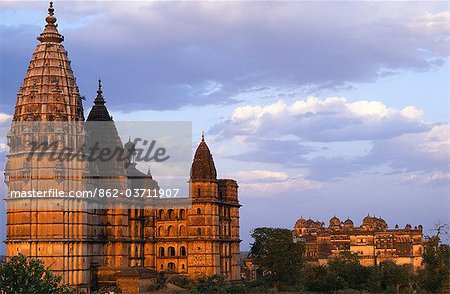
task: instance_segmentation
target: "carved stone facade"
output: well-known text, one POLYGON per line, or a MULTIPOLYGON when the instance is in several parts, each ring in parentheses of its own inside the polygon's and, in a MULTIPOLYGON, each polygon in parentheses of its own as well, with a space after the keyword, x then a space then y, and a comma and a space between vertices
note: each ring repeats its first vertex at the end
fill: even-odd
MULTIPOLYGON (((88 292, 98 279, 117 279, 132 268, 134 278, 147 270, 156 271, 166 271, 196 277, 204 275, 222 274, 230 281, 240 280, 239 257, 239 215, 238 188, 236 181, 229 179, 218 179, 212 156, 203 136, 194 157, 191 171, 192 207, 169 209, 96 209, 87 202, 82 203, 76 199, 45 199, 7 200, 7 255, 12 256, 20 253, 41 259, 57 273, 63 276, 63 282, 76 285, 81 292, 88 292), (43 201, 53 201, 50 209, 42 209, 43 201)), ((62 190, 87 190, 86 182, 82 180, 89 168, 86 163, 68 167, 59 162, 49 161, 45 154, 40 161, 29 161, 25 158, 32 148, 28 144, 33 138, 39 141, 44 135, 51 141, 59 141, 58 149, 67 146, 76 147, 84 134, 75 129, 71 131, 72 140, 53 130, 51 134, 44 134, 36 131, 20 129, 13 125, 23 122, 84 122, 82 102, 67 53, 62 44, 64 37, 58 33, 53 6, 51 2, 44 30, 38 38, 39 42, 34 52, 23 83, 18 92, 12 127, 8 135, 10 151, 4 177, 10 190, 20 191, 57 189, 62 190), (70 181, 62 181, 60 174, 70 174, 70 181)), ((156 188, 158 184, 149 171, 145 174, 138 170, 134 161, 130 161, 124 166, 95 166, 100 170, 113 170, 120 189, 141 187, 156 188)), ((104 139, 107 144, 114 144, 130 152, 133 147, 131 142, 122 144, 106 107, 100 82, 99 89, 87 121, 98 121, 110 123, 104 139)), ((102 137, 102 133, 89 135, 102 137)))
POLYGON ((293 230, 294 239, 296 242, 301 241, 305 242, 306 247, 305 258, 307 262, 315 264, 326 264, 331 257, 336 256, 341 252, 348 251, 359 254, 360 259, 360 263, 365 266, 371 266, 376 265, 385 260, 391 260, 400 265, 407 264, 416 269, 421 267, 423 246, 422 231, 422 225, 412 228, 411 225, 406 225, 404 229, 400 229, 397 224, 394 229, 389 229, 387 223, 381 218, 374 217, 368 215, 363 219, 363 223, 359 227, 355 227, 353 221, 349 219, 342 222, 335 216, 330 219, 328 227, 321 221, 306 220, 302 218, 298 219, 293 230))

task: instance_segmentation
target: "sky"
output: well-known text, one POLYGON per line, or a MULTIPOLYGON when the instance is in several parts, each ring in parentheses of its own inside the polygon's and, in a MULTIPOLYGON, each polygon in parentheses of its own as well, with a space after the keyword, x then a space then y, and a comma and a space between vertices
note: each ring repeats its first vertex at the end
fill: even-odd
MULTIPOLYGON (((367 214, 383 217, 391 227, 422 224, 427 235, 438 221, 450 222, 450 85, 450 6, 448 2, 385 2, 247 1, 172 2, 108 1, 55 1, 55 13, 81 94, 85 96, 84 107, 87 114, 95 97, 98 77, 103 80, 103 93, 115 121, 192 121, 194 151, 203 130, 214 158, 219 178, 235 178, 239 185, 242 250, 248 250, 251 230, 263 226, 292 228, 299 217, 323 220, 326 224, 334 214, 343 220, 349 217, 358 225, 367 214)), ((37 42, 36 37, 43 29, 48 3, 41 1, 0 2, 0 126, 7 130, 13 111, 17 92, 37 42)), ((6 146, 0 137, 0 171, 5 163, 6 146)), ((5 239, 5 217, 0 217, 0 238, 5 239)), ((0 214, 5 216, 5 207, 1 203, 0 214)), ((0 192, 6 191, 2 181, 0 192)))

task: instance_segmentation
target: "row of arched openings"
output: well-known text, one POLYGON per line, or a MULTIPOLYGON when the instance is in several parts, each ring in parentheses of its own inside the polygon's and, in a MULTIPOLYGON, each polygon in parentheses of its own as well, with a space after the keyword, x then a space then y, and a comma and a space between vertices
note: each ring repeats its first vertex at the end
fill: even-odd
POLYGON ((181 219, 185 219, 186 217, 186 211, 187 210, 183 209, 178 210, 170 209, 166 211, 164 209, 160 209, 158 212, 158 216, 157 214, 158 219, 166 219, 170 220, 181 219))
MULTIPOLYGON (((158 255, 162 257, 167 256, 171 257, 172 256, 177 256, 175 247, 171 246, 170 245, 167 249, 167 254, 166 256, 166 251, 164 247, 159 247, 159 250, 158 255)), ((179 249, 179 256, 186 256, 187 254, 187 252, 185 246, 181 246, 179 249)))
MULTIPOLYGON (((186 210, 184 209, 180 209, 179 211, 172 209, 167 210, 167 212, 163 209, 161 209, 158 211, 157 218, 161 220, 165 219, 168 220, 182 219, 186 219, 186 210)), ((199 208, 197 208, 196 212, 199 216, 201 213, 201 209, 199 208)))
MULTIPOLYGON (((157 231, 157 235, 160 237, 167 237, 186 236, 187 234, 186 227, 183 225, 181 225, 177 231, 176 227, 172 226, 168 226, 165 230, 163 226, 159 226, 157 231)), ((202 230, 201 228, 197 228, 197 235, 200 236, 202 235, 202 230)))
POLYGON ((186 236, 187 234, 186 227, 183 225, 181 225, 178 229, 178 231, 176 227, 172 226, 168 226, 165 230, 163 226, 159 226, 158 229, 157 234, 162 237, 167 236, 171 237, 180 236, 186 236))
MULTIPOLYGON (((171 262, 170 261, 167 265, 167 270, 169 271, 173 271, 171 272, 175 271, 176 266, 175 263, 171 262)), ((185 271, 186 267, 185 268, 185 264, 181 264, 181 271, 185 271)), ((161 270, 164 270, 164 264, 161 264, 160 267, 161 270)))

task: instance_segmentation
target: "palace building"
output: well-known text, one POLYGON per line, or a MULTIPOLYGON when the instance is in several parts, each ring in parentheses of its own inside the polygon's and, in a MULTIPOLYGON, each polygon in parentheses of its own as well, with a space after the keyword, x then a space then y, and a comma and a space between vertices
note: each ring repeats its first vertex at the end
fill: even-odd
POLYGON ((411 266, 416 269, 421 267, 423 246, 422 233, 422 225, 413 228, 408 223, 402 230, 397 224, 394 229, 389 229, 386 221, 381 218, 369 215, 364 218, 362 223, 359 227, 354 225, 353 221, 349 219, 342 221, 335 216, 330 219, 328 227, 326 227, 324 222, 301 218, 296 221, 293 232, 294 242, 305 242, 306 247, 305 254, 305 258, 306 262, 314 264, 326 264, 330 258, 334 257, 345 251, 359 254, 361 265, 368 266, 378 265, 381 261, 390 260, 400 265, 406 264, 411 266))
MULTIPOLYGON (((239 256, 240 252, 238 184, 233 179, 218 179, 212 155, 203 135, 193 158, 189 180, 193 205, 183 208, 94 209, 91 205, 84 205, 76 199, 52 200, 52 206, 40 206, 45 199, 7 199, 7 234, 6 238, 7 256, 21 254, 42 259, 56 273, 63 277, 63 282, 75 286, 78 293, 88 293, 100 283, 124 283, 122 289, 123 293, 137 293, 142 290, 142 281, 145 277, 161 271, 193 277, 218 274, 230 281, 240 280, 239 256)), ((34 138, 40 140, 44 137, 59 142, 58 149, 67 146, 76 147, 86 135, 74 128, 70 138, 54 129, 49 133, 26 129, 19 123, 30 122, 79 122, 92 121, 106 123, 108 127, 99 133, 92 133, 88 136, 122 148, 132 155, 135 145, 130 141, 123 145, 108 111, 100 82, 94 104, 85 120, 82 102, 68 55, 62 44, 64 38, 58 31, 52 2, 50 2, 45 28, 40 35, 23 82, 19 90, 11 129, 7 137, 10 150, 5 171, 5 181, 10 191, 47 190, 51 189, 68 190, 85 190, 87 183, 83 181, 89 168, 81 163, 66 167, 61 161, 50 161, 45 153, 40 161, 26 159, 31 149, 29 143, 34 138)), ((158 183, 150 172, 144 173, 138 170, 132 157, 123 165, 97 163, 96 170, 112 174, 115 179, 114 184, 118 189, 137 188, 158 188, 158 183)))

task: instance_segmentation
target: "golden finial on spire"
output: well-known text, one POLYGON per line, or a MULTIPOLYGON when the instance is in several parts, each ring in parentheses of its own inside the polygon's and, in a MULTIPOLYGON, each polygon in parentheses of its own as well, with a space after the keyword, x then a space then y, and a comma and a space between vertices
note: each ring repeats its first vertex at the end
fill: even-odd
POLYGON ((53 1, 50 1, 48 11, 50 16, 53 16, 54 14, 53 1))
POLYGON ((105 104, 105 100, 102 95, 102 88, 101 79, 98 80, 98 85, 97 96, 94 101, 94 104, 97 105, 103 105, 105 104))
POLYGON ((101 79, 99 79, 98 82, 98 89, 97 93, 100 94, 102 94, 102 88, 101 79))
POLYGON ((206 132, 202 131, 202 142, 206 141, 205 140, 205 133, 206 132))
POLYGON ((52 25, 58 26, 55 24, 57 20, 55 16, 54 17, 54 12, 53 1, 50 1, 49 7, 48 10, 48 17, 47 15, 46 20, 47 24, 52 25))
POLYGON ((61 43, 64 39, 64 37, 58 33, 57 28, 58 25, 56 24, 57 20, 56 16, 54 16, 54 12, 53 1, 51 1, 49 5, 48 12, 48 14, 45 19, 46 23, 44 30, 37 39, 42 42, 48 42, 61 43))

